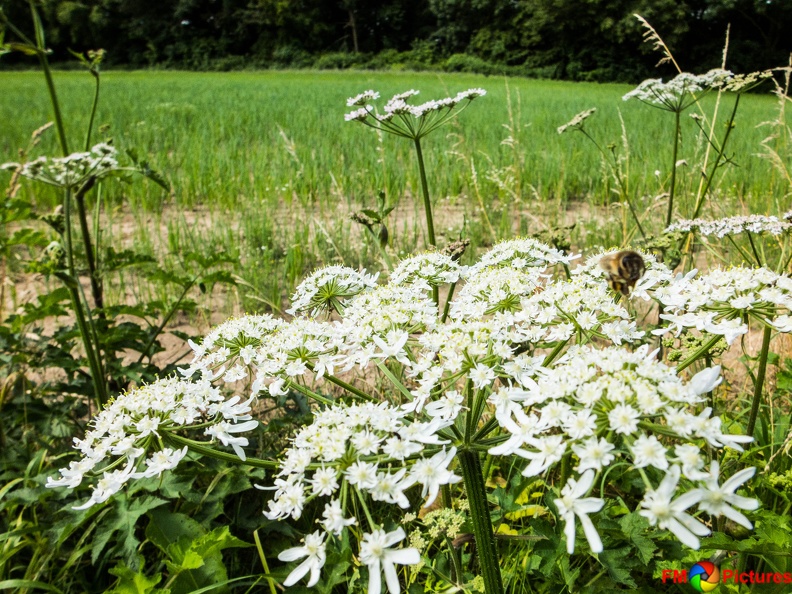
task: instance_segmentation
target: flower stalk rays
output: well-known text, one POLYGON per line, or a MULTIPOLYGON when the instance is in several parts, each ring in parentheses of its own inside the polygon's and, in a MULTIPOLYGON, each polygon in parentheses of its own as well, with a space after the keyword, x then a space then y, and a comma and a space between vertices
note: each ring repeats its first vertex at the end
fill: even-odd
POLYGON ((453 96, 416 105, 409 103, 410 99, 420 93, 414 89, 394 96, 384 105, 383 113, 378 113, 372 103, 380 97, 378 92, 370 90, 348 99, 347 107, 358 107, 345 115, 346 121, 356 121, 377 130, 412 140, 416 154, 427 229, 428 244, 433 247, 437 246, 431 200, 428 185, 421 139, 429 134, 455 117, 475 99, 487 93, 482 89, 470 89, 453 96))

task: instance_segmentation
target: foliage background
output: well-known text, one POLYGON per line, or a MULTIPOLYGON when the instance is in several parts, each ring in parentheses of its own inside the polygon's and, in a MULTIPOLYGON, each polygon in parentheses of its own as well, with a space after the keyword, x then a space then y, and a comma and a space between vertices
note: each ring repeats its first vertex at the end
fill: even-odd
MULTIPOLYGON (((642 14, 685 61, 683 68, 703 71, 720 65, 726 27, 731 26, 729 68, 740 73, 786 64, 792 46, 787 32, 792 28, 792 3, 782 0, 510 0, 298 0, 43 0, 41 10, 53 56, 68 57, 67 49, 78 51, 101 47, 108 51, 108 66, 181 68, 204 70, 296 67, 437 70, 511 74, 574 80, 634 82, 659 73, 654 68, 657 57, 648 44, 641 45, 642 30, 633 13, 642 14)), ((29 22, 27 1, 1 0, 0 5, 13 23, 29 22)))

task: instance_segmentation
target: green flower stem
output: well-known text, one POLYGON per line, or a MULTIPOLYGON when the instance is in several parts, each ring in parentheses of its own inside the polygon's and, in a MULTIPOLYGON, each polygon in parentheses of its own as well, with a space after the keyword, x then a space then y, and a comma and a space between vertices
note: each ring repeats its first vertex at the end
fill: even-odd
POLYGON ((363 225, 370 236, 372 241, 377 247, 379 251, 383 261, 388 271, 390 271, 394 269, 393 263, 390 257, 385 249, 381 243, 380 239, 368 225, 363 225))
POLYGON ((156 340, 160 335, 166 325, 170 320, 172 316, 176 313, 178 306, 182 301, 190 290, 198 280, 198 276, 196 276, 184 288, 179 297, 165 316, 155 331, 151 336, 136 362, 141 363, 146 356, 149 356, 150 351, 156 340))
POLYGON ((765 378, 772 328, 766 325, 763 334, 763 339, 760 353, 759 362, 754 389, 754 393, 748 423, 746 430, 746 435, 753 436, 765 378))
POLYGON ((100 406, 107 402, 108 398, 104 378, 98 356, 98 349, 94 348, 90 330, 86 321, 79 290, 79 282, 75 274, 74 255, 73 251, 71 225, 71 206, 72 200, 71 191, 67 189, 64 198, 64 221, 65 225, 64 234, 65 248, 67 259, 68 277, 64 281, 69 292, 77 324, 83 344, 91 373, 91 377, 96 397, 100 406))
POLYGON ((62 152, 65 157, 69 154, 68 143, 53 79, 47 58, 47 52, 44 33, 44 28, 33 0, 29 0, 31 15, 34 26, 35 43, 28 39, 24 34, 5 18, 2 19, 4 24, 11 30, 27 45, 34 51, 42 68, 53 109, 55 123, 62 152))
MULTIPOLYGON (((428 239, 430 246, 436 247, 436 243, 433 220, 432 210, 428 187, 422 150, 419 137, 415 137, 414 142, 418 161, 424 204, 427 227, 428 239)), ((436 286, 432 291, 437 291, 436 286)))
POLYGON ((756 248, 751 232, 747 232, 747 234, 752 251, 756 260, 757 266, 761 267, 763 266, 762 259, 759 255, 756 248))
POLYGON ((445 542, 452 560, 451 575, 452 582, 458 584, 464 574, 460 558, 459 557, 459 552, 454 548, 452 540, 448 536, 444 536, 445 542))
POLYGON ((710 173, 707 177, 703 188, 697 197, 697 199, 693 214, 690 218, 695 219, 697 218, 703 205, 705 198, 714 179, 715 173, 719 166, 724 154, 726 145, 734 126, 734 122, 741 96, 741 94, 737 94, 732 111, 726 123, 726 129, 723 140, 720 145, 710 173))
POLYGON ((559 342, 548 355, 547 355, 542 364, 542 367, 548 367, 556 358, 567 344, 569 340, 569 339, 559 342))
POLYGON ((92 132, 98 105, 100 92, 100 76, 98 70, 91 69, 90 72, 95 81, 95 87, 94 94, 86 136, 84 149, 86 152, 90 150, 92 132))
POLYGON ((458 456, 470 507, 470 516, 473 528, 477 552, 486 594, 504 594, 496 542, 494 536, 486 494, 484 478, 478 452, 467 450, 459 451, 458 456))
MULTIPOLYGON (((94 177, 90 177, 75 193, 74 195, 83 243, 86 255, 88 270, 91 286, 91 291, 96 309, 102 310, 103 306, 103 291, 98 273, 94 255, 94 249, 91 241, 84 199, 86 194, 94 187, 96 180, 94 177)), ((104 311, 98 311, 99 318, 105 318, 104 311)))
MULTIPOLYGON (((620 194, 627 203, 631 214, 636 223, 638 229, 642 237, 646 238, 646 235, 632 201, 630 200, 628 190, 622 175, 618 168, 614 155, 607 153, 597 141, 582 127, 577 129, 587 138, 592 142, 602 155, 605 162, 609 167, 620 188, 620 194)), ((571 277, 568 265, 564 264, 568 277, 571 277)))
POLYGON ((670 182, 668 208, 665 226, 668 227, 671 223, 673 212, 673 205, 675 192, 676 174, 678 154, 680 129, 680 121, 681 111, 677 110, 675 113, 675 125, 674 134, 673 157, 670 182))
POLYGON ((333 406, 335 403, 331 400, 324 397, 293 381, 290 381, 287 386, 309 398, 327 406, 333 406))
POLYGON ((360 491, 356 487, 352 490, 354 491, 368 521, 370 530, 374 530, 376 526, 379 526, 379 524, 375 523, 366 503, 365 499, 360 491))
POLYGON ((329 381, 353 394, 366 400, 370 401, 374 400, 370 395, 339 379, 332 375, 325 375, 324 377, 329 381))
POLYGON ((489 433, 499 426, 498 420, 494 417, 492 417, 477 431, 473 437, 473 442, 478 442, 486 438, 489 433))
POLYGON ((444 308, 441 320, 441 323, 445 323, 450 311, 450 307, 457 283, 458 282, 454 282, 450 287, 449 291, 444 308))
POLYGON ((395 387, 410 401, 414 400, 414 396, 409 390, 387 367, 384 360, 378 360, 376 364, 377 366, 395 387))
POLYGON ((274 461, 248 457, 244 461, 234 454, 219 451, 190 439, 179 436, 172 433, 168 433, 165 439, 172 444, 183 446, 187 446, 189 450, 205 456, 241 465, 245 465, 258 468, 273 469, 277 469, 278 463, 274 461))
MULTIPOLYGON (((697 219, 713 181, 718 168, 725 152, 725 148, 730 136, 731 132, 734 127, 734 122, 741 95, 737 94, 732 111, 726 123, 726 131, 719 147, 716 147, 717 151, 712 168, 707 176, 703 187, 697 195, 696 202, 693 213, 690 219, 697 219)), ((689 232, 682 240, 680 248, 683 254, 682 267, 684 271, 687 265, 687 260, 691 255, 692 248, 695 237, 693 232, 689 232)), ((710 141, 711 145, 716 145, 710 141)))

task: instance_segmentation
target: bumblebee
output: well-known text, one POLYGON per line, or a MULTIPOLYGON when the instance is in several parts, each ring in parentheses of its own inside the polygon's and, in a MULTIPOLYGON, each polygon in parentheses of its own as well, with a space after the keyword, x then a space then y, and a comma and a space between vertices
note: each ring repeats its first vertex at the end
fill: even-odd
POLYGON ((601 268, 605 270, 608 276, 608 280, 610 285, 613 290, 627 296, 636 283, 643 275, 646 269, 644 261, 640 254, 633 251, 625 250, 602 257, 599 263, 601 268))

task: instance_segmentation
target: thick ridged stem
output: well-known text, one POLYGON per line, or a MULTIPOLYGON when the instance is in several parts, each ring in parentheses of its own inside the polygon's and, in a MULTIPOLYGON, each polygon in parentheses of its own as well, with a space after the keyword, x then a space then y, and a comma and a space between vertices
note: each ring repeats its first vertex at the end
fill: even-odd
POLYGON ((759 367, 757 372, 753 398, 748 423, 746 430, 746 435, 753 436, 764 384, 766 370, 772 329, 768 325, 764 330, 762 343, 759 360, 759 367))
POLYGON ((433 220, 432 210, 428 187, 422 150, 419 137, 414 140, 418 160, 420 177, 425 211, 425 216, 427 225, 428 241, 431 246, 435 247, 436 243, 433 220))
POLYGON ((98 344, 95 349, 91 339, 91 333, 85 318, 79 291, 73 256, 73 251, 71 227, 71 204, 72 200, 71 191, 67 189, 64 199, 64 220, 65 228, 64 232, 65 248, 67 260, 68 278, 66 284, 70 294, 75 317, 85 350, 91 374, 95 395, 100 405, 106 403, 108 399, 99 357, 98 344))
POLYGON ((485 481, 482 471, 479 455, 476 451, 462 450, 458 454, 470 508, 470 515, 473 528, 477 552, 486 594, 504 594, 499 562, 498 553, 493 531, 485 487, 485 481))
POLYGON ((674 131, 675 135, 673 149, 673 160, 671 172, 668 208, 666 220, 666 228, 670 226, 673 214, 673 205, 675 193, 676 175, 680 129, 680 111, 675 111, 676 123, 674 131))

